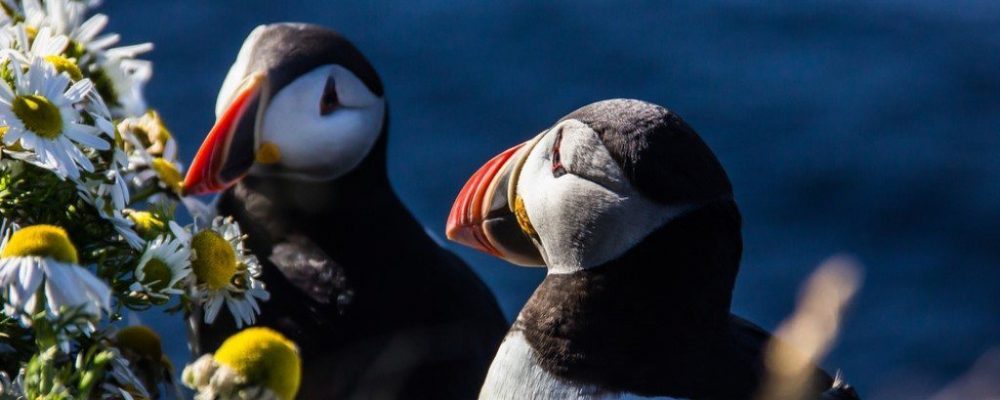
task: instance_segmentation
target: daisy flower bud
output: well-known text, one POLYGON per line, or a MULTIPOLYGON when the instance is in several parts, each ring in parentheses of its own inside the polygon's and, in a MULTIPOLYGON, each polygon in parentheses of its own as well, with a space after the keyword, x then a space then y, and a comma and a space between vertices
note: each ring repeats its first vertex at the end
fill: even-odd
POLYGON ((298 391, 301 378, 301 361, 297 346, 278 332, 265 328, 248 328, 228 338, 214 354, 206 354, 184 369, 183 376, 184 383, 198 392, 195 399, 235 398, 246 399, 269 399, 292 400, 298 391))

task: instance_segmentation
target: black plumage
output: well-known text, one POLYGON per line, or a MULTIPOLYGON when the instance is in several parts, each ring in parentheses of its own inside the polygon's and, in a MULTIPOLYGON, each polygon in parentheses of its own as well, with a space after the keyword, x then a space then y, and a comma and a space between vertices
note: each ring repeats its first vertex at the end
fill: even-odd
MULTIPOLYGON (((306 181, 270 176, 248 176, 222 194, 217 206, 220 215, 232 215, 248 236, 248 247, 262 261, 264 281, 272 297, 262 304, 258 324, 276 329, 299 344, 303 361, 303 380, 298 399, 356 398, 367 399, 465 399, 474 398, 507 325, 489 289, 461 260, 436 244, 400 201, 392 189, 386 169, 387 115, 375 146, 356 168, 331 181, 306 181)), ((383 94, 380 80, 363 56, 343 38, 325 29, 300 25, 282 25, 264 32, 253 59, 269 66, 275 91, 295 77, 322 64, 336 63, 354 72, 374 93, 383 94), (274 60, 282 54, 290 60, 274 60)), ((199 326, 199 340, 202 351, 212 351, 236 329, 231 318, 223 312, 214 324, 199 326)))

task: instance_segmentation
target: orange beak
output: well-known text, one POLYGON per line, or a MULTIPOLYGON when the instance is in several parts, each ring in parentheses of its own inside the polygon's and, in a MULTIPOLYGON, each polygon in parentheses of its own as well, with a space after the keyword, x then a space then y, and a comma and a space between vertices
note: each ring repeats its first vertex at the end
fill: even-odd
POLYGON ((472 175, 460 192, 451 210, 446 227, 446 235, 448 239, 501 258, 501 254, 486 236, 482 225, 488 212, 487 205, 484 201, 488 193, 494 190, 498 185, 496 181, 498 174, 507 164, 512 157, 524 144, 523 143, 501 153, 490 160, 472 175))
POLYGON ((446 226, 446 235, 448 239, 520 265, 545 265, 533 238, 522 231, 511 206, 514 196, 513 189, 522 163, 536 140, 532 140, 513 147, 494 157, 474 173, 461 190, 452 207, 446 226))
POLYGON ((258 73, 249 77, 237 93, 227 109, 218 119, 199 149, 185 178, 183 189, 185 195, 207 194, 221 191, 237 183, 247 172, 253 164, 257 143, 257 131, 266 106, 268 94, 268 80, 266 74, 258 73))

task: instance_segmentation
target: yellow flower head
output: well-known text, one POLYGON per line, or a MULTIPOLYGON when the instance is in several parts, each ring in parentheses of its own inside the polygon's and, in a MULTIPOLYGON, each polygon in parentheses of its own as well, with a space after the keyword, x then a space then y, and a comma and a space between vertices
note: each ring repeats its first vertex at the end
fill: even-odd
POLYGON ((164 357, 160 338, 151 328, 141 325, 125 327, 119 331, 115 337, 116 346, 121 349, 130 351, 146 359, 159 361, 164 357))
POLYGON ((58 108, 49 100, 45 97, 40 95, 19 95, 14 98, 11 107, 14 113, 22 122, 27 129, 36 133, 40 136, 47 139, 56 139, 62 134, 63 126, 62 117, 58 108))
POLYGON ((301 378, 301 361, 297 347, 294 343, 276 331, 267 328, 253 327, 244 330, 228 338, 214 354, 214 359, 220 364, 231 369, 251 383, 263 385, 272 391, 282 400, 293 400, 298 390, 301 378))
POLYGON ((21 229, 13 233, 0 255, 0 258, 15 257, 25 257, 34 256, 51 258, 63 262, 76 264, 78 260, 77 250, 70 240, 65 230, 59 227, 51 225, 33 225, 21 229))
POLYGON ((83 78, 82 72, 74 61, 61 55, 50 55, 43 58, 49 63, 54 66, 57 71, 61 73, 64 72, 68 74, 73 81, 77 81, 83 78))
POLYGON ((182 188, 183 180, 180 172, 174 164, 167 160, 161 157, 156 157, 152 159, 151 167, 156 174, 160 181, 170 189, 176 193, 180 193, 182 188))
POLYGON ((147 211, 136 211, 128 214, 128 218, 134 223, 134 228, 139 235, 148 240, 151 240, 162 233, 166 232, 166 224, 152 213, 147 211))
POLYGON ((210 229, 206 229, 194 235, 191 244, 191 248, 194 254, 192 261, 192 269, 199 283, 205 283, 211 290, 217 290, 226 287, 236 273, 238 265, 234 248, 222 235, 210 229))

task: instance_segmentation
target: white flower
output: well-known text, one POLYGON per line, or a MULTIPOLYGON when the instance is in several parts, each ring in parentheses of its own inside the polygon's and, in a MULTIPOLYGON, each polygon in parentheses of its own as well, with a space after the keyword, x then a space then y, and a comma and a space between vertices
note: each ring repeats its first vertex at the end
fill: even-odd
POLYGON ((134 223, 122 214, 130 196, 123 177, 116 171, 109 171, 111 182, 89 179, 77 184, 77 192, 84 201, 94 207, 102 218, 112 224, 114 228, 133 249, 141 249, 145 242, 133 228, 134 223))
POLYGON ((190 252, 181 239, 171 239, 166 236, 160 236, 148 243, 141 257, 135 270, 136 281, 130 289, 137 292, 144 292, 156 297, 165 298, 171 294, 183 294, 182 290, 177 287, 179 282, 191 275, 190 252))
POLYGON ((111 303, 111 290, 105 283, 86 269, 78 265, 76 250, 63 229, 49 225, 32 225, 6 235, 0 248, 0 288, 6 301, 4 312, 11 316, 20 318, 25 325, 32 325, 30 316, 40 311, 45 311, 47 316, 56 319, 68 309, 77 309, 83 314, 95 319, 100 317, 102 311, 109 311, 111 303))
POLYGON ((98 88, 105 100, 111 106, 112 116, 138 115, 146 111, 147 107, 143 93, 144 86, 152 76, 152 64, 148 61, 129 58, 105 57, 99 61, 100 69, 105 75, 107 85, 98 88))
POLYGON ((151 110, 138 117, 131 117, 123 119, 117 126, 126 143, 126 147, 129 151, 130 156, 142 149, 144 155, 164 158, 172 161, 177 159, 177 143, 156 112, 151 110))
POLYGON ((94 166, 79 146, 99 150, 106 150, 110 148, 109 142, 99 137, 100 129, 82 123, 80 115, 73 106, 82 101, 93 88, 93 84, 87 79, 79 80, 67 89, 70 79, 64 74, 57 73, 54 67, 36 58, 24 74, 20 65, 12 65, 15 75, 15 87, 11 88, 4 84, 0 84, 0 124, 6 125, 7 129, 3 136, 3 141, 6 146, 18 145, 23 151, 6 150, 14 157, 53 171, 62 179, 68 178, 79 179, 81 169, 92 173, 94 166))
POLYGON ((24 18, 25 23, 33 27, 51 26, 60 33, 67 34, 73 29, 78 26, 87 10, 87 6, 83 3, 69 0, 46 0, 44 6, 40 0, 22 0, 23 7, 20 11, 24 18))
POLYGON ((194 235, 172 221, 170 227, 175 236, 190 244, 192 268, 196 281, 193 297, 202 303, 205 311, 204 322, 213 323, 224 303, 232 314, 238 327, 255 323, 256 315, 260 313, 258 300, 265 301, 270 297, 263 284, 259 279, 261 267, 256 257, 247 250, 243 242, 246 238, 232 218, 215 217, 209 226, 199 230, 194 235))
POLYGON ((50 27, 43 27, 39 29, 33 38, 29 39, 28 29, 25 24, 17 24, 17 25, 5 27, 1 34, 0 42, 6 53, 19 59, 22 63, 27 64, 36 58, 44 58, 52 56, 60 55, 69 43, 69 38, 64 35, 55 34, 50 27))
POLYGON ((130 181, 134 187, 145 187, 152 183, 169 192, 179 194, 182 188, 183 180, 181 164, 176 160, 177 154, 177 146, 176 141, 165 127, 157 114, 153 111, 148 111, 141 117, 127 118, 118 124, 118 130, 122 136, 128 156, 128 164, 127 168, 130 181))
POLYGON ((78 57, 78 64, 88 70, 91 76, 102 75, 102 79, 94 78, 98 83, 98 89, 116 117, 140 114, 146 110, 146 104, 142 93, 143 87, 152 75, 152 65, 148 62, 134 58, 153 49, 152 43, 114 47, 120 40, 120 35, 112 33, 101 34, 108 22, 108 16, 101 14, 96 14, 87 19, 83 20, 89 5, 74 0, 46 0, 43 5, 37 0, 24 0, 25 24, 34 27, 50 26, 55 33, 68 36, 70 47, 67 51, 72 57, 78 57))

